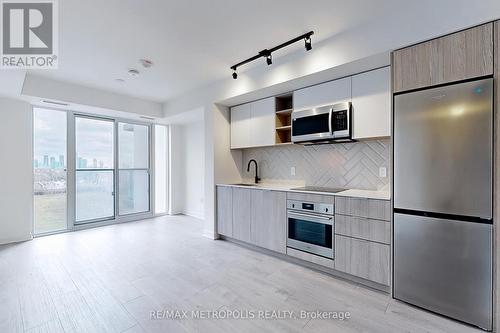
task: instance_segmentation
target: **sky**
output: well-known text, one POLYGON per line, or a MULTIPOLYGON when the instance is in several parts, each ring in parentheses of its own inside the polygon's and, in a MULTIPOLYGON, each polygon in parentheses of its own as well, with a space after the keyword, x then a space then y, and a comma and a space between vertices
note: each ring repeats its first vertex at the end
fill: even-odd
MULTIPOLYGON (((97 165, 100 169, 100 160, 105 168, 113 168, 114 152, 114 122, 110 121, 83 117, 76 117, 75 121, 76 141, 75 139, 77 159, 82 158, 87 159, 87 168, 93 168, 93 159, 97 159, 97 165)), ((34 108, 34 158, 38 160, 39 165, 42 166, 44 154, 55 158, 58 163, 60 154, 66 156, 66 129, 67 125, 66 112, 48 109, 34 108)), ((148 161, 149 146, 148 139, 148 126, 119 123, 119 139, 121 143, 120 147, 120 168, 148 168, 148 161)))
POLYGON ((34 158, 37 159, 39 164, 43 163, 43 156, 48 154, 49 157, 55 157, 57 162, 59 159, 59 155, 66 155, 66 112, 34 108, 34 158))

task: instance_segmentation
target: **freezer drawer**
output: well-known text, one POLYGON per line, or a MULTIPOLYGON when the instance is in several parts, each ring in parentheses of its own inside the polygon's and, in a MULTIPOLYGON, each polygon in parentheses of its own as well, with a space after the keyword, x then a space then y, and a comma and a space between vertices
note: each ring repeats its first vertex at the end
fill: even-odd
POLYGON ((393 294, 395 298, 438 313, 487 329, 492 329, 492 225, 401 214, 395 213, 394 218, 394 273, 393 294))

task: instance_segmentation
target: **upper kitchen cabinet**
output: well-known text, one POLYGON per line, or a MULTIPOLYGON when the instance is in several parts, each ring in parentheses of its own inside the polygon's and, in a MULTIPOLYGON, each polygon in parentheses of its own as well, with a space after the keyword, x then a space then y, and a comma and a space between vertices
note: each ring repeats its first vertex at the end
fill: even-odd
POLYGON ((294 110, 300 110, 325 105, 351 101, 351 77, 347 77, 342 79, 332 81, 294 91, 293 96, 293 102, 294 110))
POLYGON ((251 105, 252 104, 248 103, 231 108, 231 148, 242 148, 247 147, 251 145, 251 125, 252 121, 251 114, 251 105))
POLYGON ((379 69, 352 76, 352 97, 353 119, 353 139, 362 139, 380 137, 387 137, 391 135, 391 107, 390 78, 391 72, 389 67, 379 69))
POLYGON ((252 120, 251 129, 251 146, 260 146, 275 145, 275 101, 274 97, 254 101, 251 105, 252 120))
POLYGON ((394 92, 398 92, 477 77, 493 74, 493 23, 489 23, 462 31, 393 52, 393 84, 394 92))
POLYGON ((255 147, 271 145, 275 144, 275 105, 274 97, 271 97, 231 108, 231 149, 255 147))

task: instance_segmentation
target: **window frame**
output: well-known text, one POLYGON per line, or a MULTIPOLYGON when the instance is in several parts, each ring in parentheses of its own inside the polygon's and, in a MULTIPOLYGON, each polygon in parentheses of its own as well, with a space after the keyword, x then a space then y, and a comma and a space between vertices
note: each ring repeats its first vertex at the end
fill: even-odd
MULTIPOLYGON (((167 133, 170 133, 170 126, 152 121, 143 121, 122 117, 100 115, 84 112, 76 111, 63 107, 48 107, 44 105, 36 104, 32 104, 32 148, 34 141, 34 109, 37 108, 65 112, 67 124, 66 129, 66 179, 67 185, 66 189, 67 193, 67 228, 65 229, 52 232, 37 234, 34 233, 35 227, 34 215, 32 218, 32 236, 36 237, 72 231, 80 230, 107 225, 130 222, 154 217, 155 203, 154 174, 155 176, 154 161, 154 148, 155 142, 154 129, 155 125, 167 126, 167 133), (114 162, 113 169, 104 169, 102 170, 113 171, 114 189, 114 216, 112 217, 81 221, 76 222, 76 174, 77 170, 76 159, 76 117, 90 118, 93 119, 110 121, 114 123, 114 162), (118 124, 119 122, 133 124, 148 126, 148 174, 149 210, 145 212, 132 213, 123 215, 119 215, 119 155, 118 124)), ((32 185, 34 177, 34 153, 32 150, 32 185)), ((33 184, 32 203, 32 207, 34 207, 34 186, 33 184)), ((167 193, 169 193, 169 180, 167 176, 167 193)), ((169 164, 170 157, 168 153, 167 158, 167 167, 169 164)), ((167 213, 169 209, 169 203, 167 200, 167 213)))

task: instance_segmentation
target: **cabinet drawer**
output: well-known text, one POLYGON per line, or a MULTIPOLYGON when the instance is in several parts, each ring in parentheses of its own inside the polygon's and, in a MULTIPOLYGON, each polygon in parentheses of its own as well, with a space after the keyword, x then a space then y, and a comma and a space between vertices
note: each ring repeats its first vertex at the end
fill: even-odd
POLYGON ((363 239, 371 241, 374 241, 386 244, 390 244, 390 222, 381 220, 377 220, 359 217, 340 215, 335 214, 335 234, 363 239))
POLYGON ((390 246, 383 244, 337 235, 335 237, 335 269, 339 271, 343 272, 385 285, 389 285, 390 266, 390 246))
POLYGON ((287 255, 303 260, 311 262, 315 264, 324 266, 333 269, 334 267, 334 262, 333 260, 318 256, 290 248, 287 248, 286 251, 287 255))
POLYGON ((390 221, 390 201, 386 200, 366 199, 362 198, 342 197, 335 197, 335 213, 351 216, 362 217, 381 220, 390 221))

